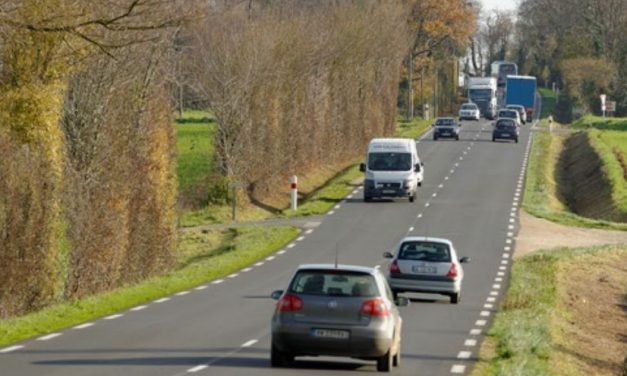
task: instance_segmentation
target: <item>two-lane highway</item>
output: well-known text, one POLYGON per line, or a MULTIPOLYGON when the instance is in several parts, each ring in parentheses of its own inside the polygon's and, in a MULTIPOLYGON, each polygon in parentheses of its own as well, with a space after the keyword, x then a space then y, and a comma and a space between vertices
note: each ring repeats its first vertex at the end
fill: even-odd
POLYGON ((523 127, 519 143, 491 142, 491 127, 488 122, 464 122, 460 141, 432 141, 428 135, 419 142, 418 151, 425 164, 425 182, 415 203, 404 200, 364 203, 359 188, 340 203, 315 227, 302 233, 295 241, 277 253, 226 278, 91 323, 0 350, 0 374, 5 375, 207 375, 344 374, 347 369, 357 372, 377 372, 374 363, 340 358, 297 358, 293 368, 270 369, 270 320, 274 305, 268 294, 275 289, 284 289, 295 267, 303 263, 333 263, 338 251, 340 263, 387 267, 381 252, 390 251, 404 235, 425 235, 452 239, 461 256, 469 256, 473 260, 464 267, 465 277, 460 305, 452 305, 446 296, 410 294, 412 305, 400 309, 404 319, 401 367, 393 371, 400 375, 443 375, 468 372, 499 299, 505 288, 513 239, 517 230, 517 211, 522 190, 522 175, 527 156, 530 124, 523 127))

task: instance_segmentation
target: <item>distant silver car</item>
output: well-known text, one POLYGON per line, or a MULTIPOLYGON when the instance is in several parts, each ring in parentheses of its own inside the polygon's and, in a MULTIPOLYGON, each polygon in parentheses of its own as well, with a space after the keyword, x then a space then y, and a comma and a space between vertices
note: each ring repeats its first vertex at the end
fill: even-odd
POLYGON ((402 292, 416 292, 441 294, 449 296, 451 303, 456 304, 460 301, 464 272, 461 264, 471 260, 466 257, 459 259, 452 242, 446 239, 414 236, 415 237, 405 237, 399 244, 395 253, 385 252, 384 257, 392 259, 387 278, 395 296, 402 292))
POLYGON ((520 118, 521 122, 523 125, 526 124, 526 117, 527 119, 525 107, 521 105, 509 104, 505 107, 508 109, 513 109, 517 111, 518 111, 520 118))
POLYGON ((476 104, 474 103, 466 103, 461 105, 459 112, 459 119, 462 120, 474 120, 479 121, 480 119, 480 110, 476 104))
POLYGON ((272 367, 281 367, 289 364, 297 356, 316 356, 321 355, 350 357, 368 360, 376 360, 378 371, 389 372, 392 367, 400 365, 402 320, 397 307, 407 305, 409 300, 401 297, 396 300, 384 276, 378 269, 366 267, 343 265, 313 264, 300 266, 293 275, 286 291, 279 290, 272 293, 272 297, 278 300, 272 320, 271 363, 272 367))

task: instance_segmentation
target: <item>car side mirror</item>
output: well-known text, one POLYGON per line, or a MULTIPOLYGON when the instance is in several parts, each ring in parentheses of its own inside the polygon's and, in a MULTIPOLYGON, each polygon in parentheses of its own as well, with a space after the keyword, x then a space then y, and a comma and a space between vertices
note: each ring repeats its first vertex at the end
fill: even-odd
POLYGON ((420 172, 421 170, 421 165, 419 164, 415 164, 414 169, 415 172, 420 172))
POLYGON ((392 253, 390 252, 384 252, 383 255, 384 258, 391 259, 394 257, 392 253))
POLYGON ((271 293, 271 297, 273 300, 277 300, 282 296, 284 291, 282 290, 276 290, 271 293))
POLYGON ((468 257, 463 257, 459 259, 459 262, 462 263, 469 263, 471 259, 468 257))
POLYGON ((406 297, 399 296, 394 300, 395 305, 401 307, 408 306, 410 302, 408 298, 406 297))
POLYGON ((359 169, 361 172, 365 172, 366 171, 366 167, 365 163, 361 163, 359 169))

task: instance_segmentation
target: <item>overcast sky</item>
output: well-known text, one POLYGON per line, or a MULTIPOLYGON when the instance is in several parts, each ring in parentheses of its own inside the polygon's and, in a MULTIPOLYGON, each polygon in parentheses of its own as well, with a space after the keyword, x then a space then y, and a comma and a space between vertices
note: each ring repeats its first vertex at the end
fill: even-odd
POLYGON ((513 10, 517 8, 517 6, 518 0, 481 0, 485 9, 487 10, 490 9, 513 10))

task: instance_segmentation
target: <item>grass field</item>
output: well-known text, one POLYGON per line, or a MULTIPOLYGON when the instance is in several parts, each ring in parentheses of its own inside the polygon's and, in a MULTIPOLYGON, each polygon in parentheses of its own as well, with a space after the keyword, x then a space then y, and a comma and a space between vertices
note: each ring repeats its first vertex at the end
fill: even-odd
POLYGON ((198 111, 185 111, 182 119, 177 120, 176 128, 177 140, 177 171, 179 186, 179 190, 182 195, 204 195, 206 198, 209 175, 213 168, 214 154, 213 139, 214 135, 215 125, 211 120, 210 114, 198 111))
POLYGON ((12 343, 38 335, 55 331, 76 324, 126 309, 136 305, 145 303, 157 298, 190 288, 208 281, 225 276, 250 264, 278 250, 298 234, 298 230, 292 227, 283 226, 279 227, 249 227, 234 229, 191 232, 182 235, 179 244, 177 266, 173 271, 162 276, 150 279, 136 285, 121 288, 88 298, 49 307, 38 312, 14 319, 0 320, 0 347, 12 343))
POLYGON ((618 304, 627 279, 621 263, 627 261, 627 249, 624 245, 592 248, 568 249, 540 252, 523 257, 513 264, 509 288, 501 304, 481 349, 480 360, 472 373, 473 376, 493 375, 575 375, 598 374, 619 374, 608 372, 620 370, 622 359, 621 342, 616 333, 620 333, 622 324, 622 312, 618 304), (595 298, 604 305, 586 304, 587 300, 595 298), (599 277, 603 279, 607 286, 597 286, 599 277), (601 336, 596 340, 589 340, 601 336))
POLYGON ((537 89, 543 97, 542 104, 542 108, 540 118, 542 119, 546 118, 554 113, 555 108, 557 101, 557 99, 554 92, 550 89, 542 88, 537 89))

